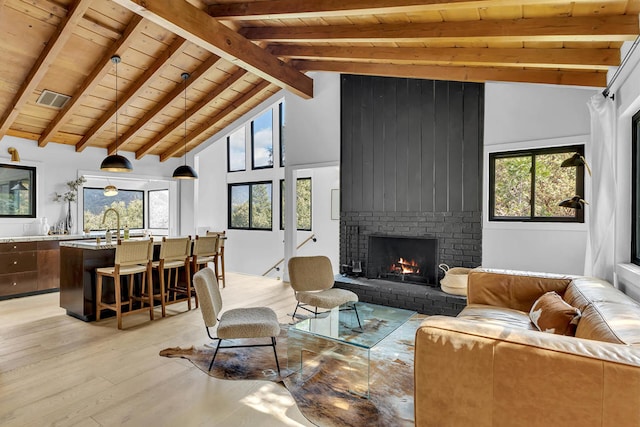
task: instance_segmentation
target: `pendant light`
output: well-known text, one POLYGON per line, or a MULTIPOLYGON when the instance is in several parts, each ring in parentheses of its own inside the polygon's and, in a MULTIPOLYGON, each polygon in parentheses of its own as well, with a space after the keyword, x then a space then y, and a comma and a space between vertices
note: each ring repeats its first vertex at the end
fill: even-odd
POLYGON ((115 121, 115 153, 106 157, 101 164, 100 169, 104 171, 117 172, 131 172, 133 169, 129 160, 125 157, 118 154, 118 93, 117 89, 118 77, 118 68, 117 64, 121 62, 120 56, 116 55, 111 57, 111 61, 115 64, 115 84, 116 100, 115 107, 116 105, 115 114, 116 114, 115 121))
POLYGON ((187 89, 186 80, 190 77, 189 73, 182 73, 181 76, 184 82, 184 165, 177 167, 173 173, 172 177, 178 179, 197 179, 198 175, 193 168, 187 165, 187 116, 186 87, 187 89))
POLYGON ((116 186, 112 185, 108 179, 108 185, 105 186, 103 192, 104 196, 110 197, 114 196, 118 194, 118 190, 116 186))
POLYGON ((577 195, 573 197, 568 199, 564 200, 559 203, 559 206, 572 209, 584 209, 584 205, 588 203, 583 199, 579 196, 577 195))

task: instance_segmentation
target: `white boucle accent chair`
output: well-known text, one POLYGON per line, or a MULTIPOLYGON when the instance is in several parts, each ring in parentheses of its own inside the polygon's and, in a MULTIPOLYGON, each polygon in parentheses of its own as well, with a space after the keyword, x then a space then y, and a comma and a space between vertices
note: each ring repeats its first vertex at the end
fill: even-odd
POLYGON ((279 363, 276 350, 276 338, 280 332, 280 328, 277 317, 274 311, 267 307, 236 308, 226 311, 220 315, 223 305, 218 283, 215 272, 211 268, 207 267, 198 271, 193 277, 193 283, 199 300, 201 312, 208 335, 211 339, 218 341, 213 357, 209 366, 210 371, 220 348, 259 347, 272 346, 274 353, 278 372, 280 372, 279 363), (271 344, 256 344, 221 346, 222 339, 262 338, 271 337, 271 344), (212 336, 209 329, 217 325, 217 337, 212 336))
MULTIPOLYGON (((288 263, 288 269, 291 285, 294 291, 297 305, 291 317, 295 318, 298 307, 310 312, 317 316, 318 314, 318 308, 329 310, 350 302, 354 303, 358 301, 358 295, 348 290, 343 289, 333 288, 335 282, 333 270, 331 263, 328 257, 324 256, 306 256, 302 257, 291 257, 288 263), (315 307, 315 310, 311 310, 304 305, 315 307)), ((355 303, 352 307, 354 310, 360 326, 360 321, 355 303)))

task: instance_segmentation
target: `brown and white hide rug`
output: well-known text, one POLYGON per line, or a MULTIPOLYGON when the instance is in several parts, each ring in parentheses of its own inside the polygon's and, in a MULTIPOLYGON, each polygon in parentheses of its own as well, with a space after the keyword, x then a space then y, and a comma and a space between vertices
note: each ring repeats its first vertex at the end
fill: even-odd
MULTIPOLYGON (((369 400, 348 390, 350 386, 345 370, 349 367, 334 357, 316 356, 311 363, 306 362, 301 373, 288 367, 287 350, 287 335, 288 325, 281 325, 281 333, 277 340, 277 350, 281 371, 278 375, 272 347, 221 349, 210 372, 207 371, 216 345, 190 348, 169 348, 161 351, 160 356, 185 358, 205 373, 216 378, 230 380, 265 380, 283 383, 292 395, 303 415, 311 422, 319 426, 414 426, 413 367, 415 332, 425 316, 417 315, 378 344, 370 353, 371 364, 369 389, 370 393, 369 400)), ((265 343, 269 340, 243 340, 236 343, 265 343)), ((222 345, 233 345, 233 341, 225 340, 222 345)))

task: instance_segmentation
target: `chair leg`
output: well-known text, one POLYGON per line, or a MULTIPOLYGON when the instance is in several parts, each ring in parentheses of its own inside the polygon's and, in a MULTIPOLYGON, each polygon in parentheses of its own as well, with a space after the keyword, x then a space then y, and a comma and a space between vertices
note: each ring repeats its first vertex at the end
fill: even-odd
MULTIPOLYGON (((185 271, 185 284, 186 288, 187 300, 188 310, 192 310, 192 303, 191 299, 192 297, 190 280, 189 279, 189 273, 188 269, 186 270, 185 271)), ((178 275, 179 271, 177 267, 175 273, 176 282, 176 286, 177 286, 177 282, 179 274, 178 275)))
POLYGON ((278 373, 280 374, 280 370, 278 358, 276 348, 276 339, 275 337, 271 337, 273 347, 276 363, 278 373))
POLYGON ((159 268, 158 273, 160 285, 161 311, 161 313, 162 317, 166 317, 166 304, 167 296, 165 282, 164 277, 165 275, 164 268, 159 268))
POLYGON ((101 274, 97 274, 96 283, 96 321, 99 321, 101 319, 102 297, 102 289, 103 277, 101 274))
MULTIPOLYGON (((146 271, 143 275, 143 282, 146 277, 146 284, 148 299, 149 310, 150 320, 154 320, 154 303, 153 290, 152 271, 152 267, 150 263, 149 264, 146 271)), ((141 296, 144 296, 144 293, 141 293, 141 296)))
POLYGON ((360 329, 363 329, 361 323, 358 313, 356 304, 354 301, 353 306, 353 307, 358 323, 360 329))
POLYGON ((117 324, 118 329, 122 330, 122 314, 121 291, 121 282, 120 275, 116 274, 114 278, 115 296, 117 324))
POLYGON ((295 320, 295 316, 298 308, 300 306, 300 302, 297 302, 296 308, 295 308, 293 313, 292 315, 292 319, 295 320))
POLYGON ((216 357, 218 351, 220 347, 221 343, 222 340, 218 338, 218 343, 215 351, 209 366, 208 371, 210 371, 211 370, 216 357))

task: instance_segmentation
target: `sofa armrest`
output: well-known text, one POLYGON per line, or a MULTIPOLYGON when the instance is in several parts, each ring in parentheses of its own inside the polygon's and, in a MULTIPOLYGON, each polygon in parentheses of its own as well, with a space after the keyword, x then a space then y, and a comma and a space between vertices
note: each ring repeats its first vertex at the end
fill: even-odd
POLYGON ((468 287, 467 304, 479 304, 503 307, 528 312, 536 299, 546 292, 555 291, 562 296, 574 276, 509 270, 473 269, 468 276, 468 287))
POLYGON ((640 425, 640 413, 637 409, 640 392, 640 348, 549 334, 540 332, 480 324, 474 321, 442 316, 434 316, 425 320, 416 333, 415 360, 415 412, 416 426, 506 426, 576 425, 587 426, 640 425))

